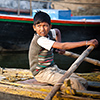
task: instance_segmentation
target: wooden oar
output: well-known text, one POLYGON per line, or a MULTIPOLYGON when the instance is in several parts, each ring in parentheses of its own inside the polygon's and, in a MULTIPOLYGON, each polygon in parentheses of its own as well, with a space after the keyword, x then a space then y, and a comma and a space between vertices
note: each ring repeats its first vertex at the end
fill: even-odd
POLYGON ((84 59, 85 57, 89 55, 89 53, 95 48, 93 46, 89 46, 79 57, 71 66, 62 77, 57 83, 57 85, 56 83, 51 91, 44 100, 52 100, 53 97, 60 88, 61 85, 58 85, 64 82, 65 78, 68 78, 78 67, 84 59))
MULTIPOLYGON (((100 66, 100 61, 98 60, 87 57, 86 58, 85 56, 84 61, 88 62, 97 66, 100 66)), ((77 58, 81 55, 68 51, 64 51, 66 52, 62 55, 68 56, 73 58, 77 58)))

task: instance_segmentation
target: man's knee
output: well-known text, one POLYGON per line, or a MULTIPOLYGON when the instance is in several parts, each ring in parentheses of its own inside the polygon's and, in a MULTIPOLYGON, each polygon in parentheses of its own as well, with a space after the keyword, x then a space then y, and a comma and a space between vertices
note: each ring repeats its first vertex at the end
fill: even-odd
MULTIPOLYGON (((70 84, 71 88, 79 90, 86 90, 88 85, 87 82, 87 81, 83 83, 85 84, 81 83, 78 79, 73 78, 69 78, 70 80, 70 84)), ((69 79, 65 79, 66 83, 68 80, 69 79)))

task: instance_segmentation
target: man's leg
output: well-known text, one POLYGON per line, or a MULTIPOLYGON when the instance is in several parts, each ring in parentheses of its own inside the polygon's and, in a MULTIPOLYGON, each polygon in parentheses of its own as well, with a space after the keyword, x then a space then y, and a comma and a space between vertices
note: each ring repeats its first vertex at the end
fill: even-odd
MULTIPOLYGON (((66 71, 64 70, 59 69, 56 65, 54 67, 50 67, 46 68, 38 73, 35 77, 37 81, 41 82, 45 82, 49 84, 53 84, 52 85, 56 84, 66 71)), ((82 90, 86 90, 87 86, 87 81, 85 79, 78 76, 74 73, 68 78, 66 79, 70 79, 71 83, 71 87, 74 89, 82 90)))

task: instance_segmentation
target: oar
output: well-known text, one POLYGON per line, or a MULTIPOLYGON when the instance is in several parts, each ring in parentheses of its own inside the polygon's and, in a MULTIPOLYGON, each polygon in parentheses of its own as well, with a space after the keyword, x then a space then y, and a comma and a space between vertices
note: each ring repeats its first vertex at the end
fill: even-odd
POLYGON ((68 78, 78 67, 84 59, 87 56, 89 55, 89 53, 95 48, 93 46, 90 46, 78 57, 78 59, 71 65, 71 67, 66 71, 66 73, 63 75, 62 78, 57 82, 57 84, 54 85, 53 89, 51 91, 44 100, 52 100, 53 97, 60 88, 61 85, 59 85, 60 84, 64 82, 65 78, 68 78), (58 84, 58 85, 57 85, 58 84))
MULTIPOLYGON (((100 61, 98 60, 87 57, 86 58, 85 56, 84 61, 88 62, 97 66, 100 66, 100 61)), ((77 58, 81 55, 68 51, 65 51, 65 53, 63 55, 75 58, 77 58)))

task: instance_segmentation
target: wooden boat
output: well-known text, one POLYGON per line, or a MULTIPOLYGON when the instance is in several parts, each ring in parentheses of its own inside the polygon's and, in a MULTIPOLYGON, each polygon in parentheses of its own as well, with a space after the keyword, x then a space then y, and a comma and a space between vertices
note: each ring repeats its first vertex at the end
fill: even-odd
MULTIPOLYGON (((35 100, 43 100, 52 89, 54 87, 51 85, 49 85, 45 83, 41 83, 35 82, 37 81, 33 79, 33 76, 31 72, 27 69, 14 69, 8 68, 10 69, 6 68, 4 69, 0 68, 0 98, 3 100, 8 100, 6 99, 14 100, 18 99, 22 100, 26 100, 26 99, 30 100, 34 99, 35 100)), ((67 92, 63 92, 62 93, 63 89, 58 91, 52 100, 68 100, 66 99, 71 100, 96 100, 94 99, 99 100, 100 98, 100 72, 96 73, 77 73, 77 75, 81 76, 87 79, 89 84, 89 86, 88 90, 84 91, 76 90, 77 91, 71 94, 69 93, 68 95, 68 90, 65 91, 67 92)))

